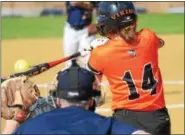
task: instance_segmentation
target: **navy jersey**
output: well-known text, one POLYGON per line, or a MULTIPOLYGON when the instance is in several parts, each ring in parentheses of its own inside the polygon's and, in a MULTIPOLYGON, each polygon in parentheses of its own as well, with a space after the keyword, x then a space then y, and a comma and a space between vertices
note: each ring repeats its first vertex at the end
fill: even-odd
POLYGON ((67 108, 54 109, 53 111, 47 112, 37 116, 36 118, 29 120, 21 125, 13 134, 111 134, 130 134, 137 130, 131 126, 126 124, 111 117, 105 117, 89 111, 83 109, 79 107, 69 107, 67 108))
MULTIPOLYGON (((68 15, 67 22, 72 26, 83 26, 81 27, 91 24, 92 20, 92 11, 76 6, 71 6, 70 2, 68 2, 70 1, 66 2, 67 14, 68 15)), ((95 6, 94 2, 93 5, 95 6)))

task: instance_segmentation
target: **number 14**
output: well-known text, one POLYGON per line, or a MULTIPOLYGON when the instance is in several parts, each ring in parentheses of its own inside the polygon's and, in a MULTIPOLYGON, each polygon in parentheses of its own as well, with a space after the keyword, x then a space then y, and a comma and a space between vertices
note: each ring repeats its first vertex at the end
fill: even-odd
MULTIPOLYGON (((149 90, 152 92, 149 94, 153 95, 157 93, 156 92, 157 82, 158 82, 154 77, 152 69, 152 65, 150 64, 146 64, 144 67, 143 73, 142 84, 142 90, 145 91, 149 90)), ((140 96, 137 89, 136 88, 136 87, 134 83, 134 79, 133 81, 132 75, 130 71, 126 71, 124 74, 124 77, 121 79, 126 82, 129 88, 130 95, 129 96, 129 100, 131 100, 138 99, 140 96)))

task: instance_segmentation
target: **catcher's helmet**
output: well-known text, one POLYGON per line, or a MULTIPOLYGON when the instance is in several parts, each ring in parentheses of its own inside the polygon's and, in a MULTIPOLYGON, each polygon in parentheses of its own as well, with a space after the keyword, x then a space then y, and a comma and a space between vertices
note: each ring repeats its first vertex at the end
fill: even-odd
POLYGON ((116 32, 120 27, 123 28, 128 26, 133 23, 137 20, 137 16, 134 4, 132 3, 134 2, 128 2, 122 1, 118 2, 114 1, 116 2, 100 2, 98 8, 98 15, 97 20, 98 24, 97 28, 100 35, 106 36, 109 32, 116 32))

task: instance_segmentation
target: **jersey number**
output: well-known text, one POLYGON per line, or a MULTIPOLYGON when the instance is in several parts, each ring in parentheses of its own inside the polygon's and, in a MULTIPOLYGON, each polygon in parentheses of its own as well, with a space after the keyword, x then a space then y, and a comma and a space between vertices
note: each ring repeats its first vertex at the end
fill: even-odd
MULTIPOLYGON (((152 65, 150 64, 148 64, 144 66, 143 76, 142 81, 142 90, 145 91, 146 91, 150 90, 150 94, 152 95, 156 94, 157 79, 156 81, 154 78, 153 72, 152 69, 152 65)), ((126 71, 128 72, 125 72, 124 77, 121 79, 126 82, 129 88, 130 95, 129 96, 129 100, 133 100, 139 98, 140 96, 138 92, 134 83, 134 80, 133 79, 130 71, 126 71)))

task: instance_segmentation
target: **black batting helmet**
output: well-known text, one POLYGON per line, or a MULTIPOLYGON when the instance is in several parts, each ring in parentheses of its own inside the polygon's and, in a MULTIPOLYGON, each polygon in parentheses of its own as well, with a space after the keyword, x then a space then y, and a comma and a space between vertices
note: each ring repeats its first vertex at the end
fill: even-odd
POLYGON ((98 24, 97 28, 100 35, 106 36, 109 32, 114 32, 118 31, 120 27, 123 28, 128 26, 132 24, 137 21, 137 16, 134 4, 132 3, 134 2, 119 1, 121 2, 107 2, 103 1, 105 2, 100 2, 98 8, 98 15, 97 20, 98 24))

